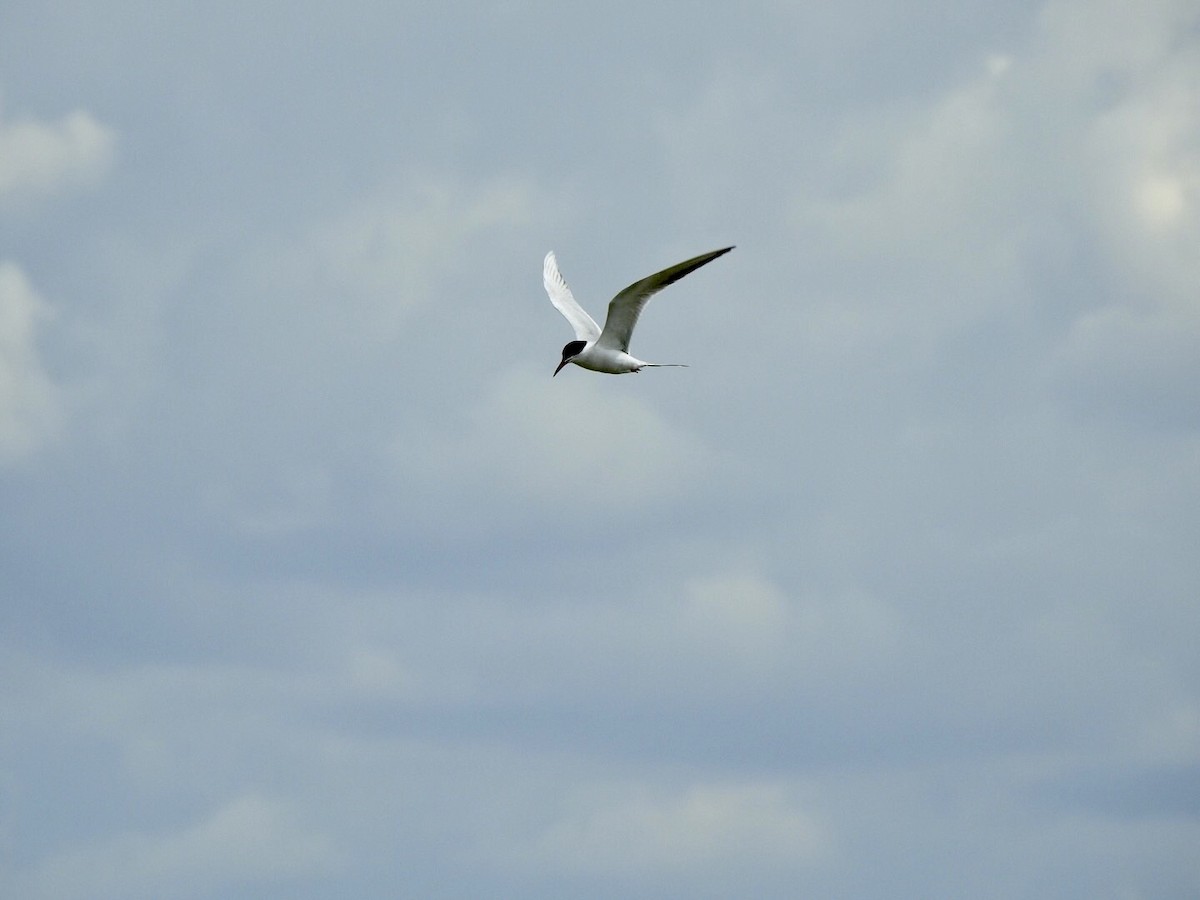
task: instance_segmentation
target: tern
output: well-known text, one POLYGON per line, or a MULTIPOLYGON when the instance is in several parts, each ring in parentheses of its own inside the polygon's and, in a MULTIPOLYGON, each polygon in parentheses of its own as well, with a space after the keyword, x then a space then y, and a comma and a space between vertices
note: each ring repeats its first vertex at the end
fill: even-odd
POLYGON ((554 372, 555 377, 569 362, 592 371, 613 374, 635 373, 646 367, 686 366, 682 364, 656 364, 637 359, 628 353, 631 335, 643 308, 652 295, 735 248, 731 246, 699 255, 635 282, 617 294, 609 304, 607 318, 603 330, 576 301, 558 268, 554 251, 548 253, 544 261, 544 285, 551 301, 573 328, 576 338, 564 346, 561 360, 554 372))

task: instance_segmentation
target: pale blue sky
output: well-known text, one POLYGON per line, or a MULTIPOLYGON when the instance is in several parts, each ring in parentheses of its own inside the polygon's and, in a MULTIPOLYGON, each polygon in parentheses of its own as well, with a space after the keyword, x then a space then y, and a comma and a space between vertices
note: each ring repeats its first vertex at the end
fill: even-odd
POLYGON ((1200 891, 1200 253, 1200 8, 1193 2, 724 4, 5 2, 0 19, 0 895, 33 899, 507 897, 1194 898, 1200 891), (654 298, 636 331, 634 354, 692 366, 611 378, 572 367, 550 379, 570 330, 541 289, 541 258, 552 248, 578 299, 598 318, 617 289, 668 264, 729 243, 738 249, 654 298))

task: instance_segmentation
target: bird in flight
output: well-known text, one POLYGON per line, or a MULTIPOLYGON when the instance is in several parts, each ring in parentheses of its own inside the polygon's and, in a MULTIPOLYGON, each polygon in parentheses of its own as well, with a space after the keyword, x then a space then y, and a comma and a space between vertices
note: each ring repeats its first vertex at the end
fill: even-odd
POLYGON ((555 370, 554 376, 569 363, 594 371, 613 374, 635 373, 646 367, 684 366, 681 364, 658 364, 642 361, 629 354, 629 342, 640 313, 650 297, 662 289, 735 248, 731 246, 699 255, 658 272, 632 284, 616 295, 609 305, 607 317, 603 331, 576 301, 559 270, 554 252, 547 253, 544 263, 544 285, 552 303, 569 322, 577 338, 564 346, 561 361, 555 370))

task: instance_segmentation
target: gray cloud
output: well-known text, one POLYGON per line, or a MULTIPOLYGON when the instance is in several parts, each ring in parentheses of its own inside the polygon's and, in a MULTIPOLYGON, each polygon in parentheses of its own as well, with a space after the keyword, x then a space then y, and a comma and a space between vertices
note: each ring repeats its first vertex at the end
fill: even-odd
POLYGON ((63 413, 60 393, 45 369, 37 343, 39 324, 51 315, 50 307, 37 294, 19 266, 9 261, 0 261, 0 465, 13 462, 34 453, 59 430, 63 413))
POLYGON ((25 896, 534 896, 1189 897, 1196 892, 1194 762, 1200 739, 1195 652, 1197 171, 1195 11, 1172 0, 1122 10, 1054 0, 1006 7, 675 7, 491 4, 468 12, 377 4, 142 9, 136 2, 52 16, 20 4, 0 15, 0 76, 5 174, 32 200, 0 207, 6 261, 0 269, 0 469, 1 893, 25 896), (598 315, 615 291, 658 266, 728 242, 738 250, 657 296, 639 323, 634 352, 692 366, 617 379, 552 370, 569 332, 540 289, 540 259, 554 248, 583 304, 598 315), (56 152, 13 155, 29 126, 56 152))

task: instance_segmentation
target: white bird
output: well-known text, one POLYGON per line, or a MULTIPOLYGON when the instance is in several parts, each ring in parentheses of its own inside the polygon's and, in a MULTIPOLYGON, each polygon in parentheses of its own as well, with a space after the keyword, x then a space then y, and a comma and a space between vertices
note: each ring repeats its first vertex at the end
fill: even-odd
POLYGON ((547 253, 544 263, 544 285, 552 303, 568 321, 577 338, 564 346, 561 360, 553 375, 569 363, 594 371, 613 374, 635 373, 646 367, 684 366, 681 364, 656 364, 639 360, 628 353, 630 338, 639 316, 648 299, 657 292, 734 248, 730 246, 694 257, 642 279, 619 292, 610 303, 603 332, 585 310, 577 303, 558 268, 554 252, 547 253))

